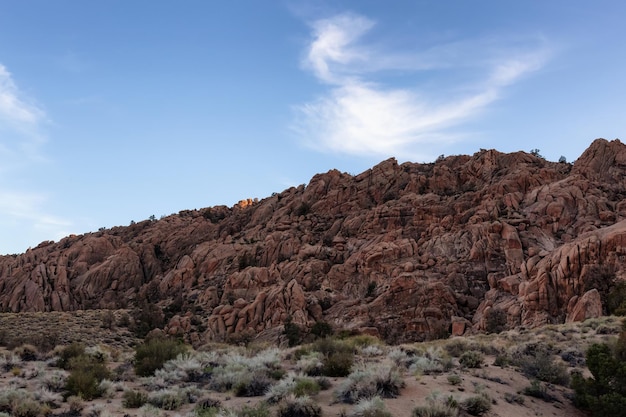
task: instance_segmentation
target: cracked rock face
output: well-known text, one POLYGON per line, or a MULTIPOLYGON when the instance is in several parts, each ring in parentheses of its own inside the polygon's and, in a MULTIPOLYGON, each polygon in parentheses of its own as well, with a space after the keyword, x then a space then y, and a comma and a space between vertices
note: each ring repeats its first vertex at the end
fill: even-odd
POLYGON ((390 342, 423 340, 471 331, 489 330, 495 316, 503 327, 581 320, 606 313, 604 300, 614 281, 626 279, 626 146, 620 142, 597 139, 574 164, 554 163, 523 152, 507 154, 485 149, 471 156, 451 156, 430 164, 398 163, 392 158, 356 176, 334 170, 314 176, 308 185, 289 189, 262 200, 245 200, 231 208, 221 206, 181 212, 157 221, 147 221, 41 244, 23 254, 0 257, 0 310, 16 312, 134 307, 144 300, 162 307, 171 314, 165 332, 182 335, 192 341, 223 340, 243 334, 277 338, 286 319, 305 327, 324 320, 336 328, 376 334, 390 342))

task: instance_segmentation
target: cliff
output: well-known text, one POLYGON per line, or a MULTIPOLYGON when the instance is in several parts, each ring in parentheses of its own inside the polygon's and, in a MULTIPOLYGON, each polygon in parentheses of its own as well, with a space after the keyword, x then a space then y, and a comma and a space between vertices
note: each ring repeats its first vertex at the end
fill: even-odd
POLYGON ((309 183, 258 201, 244 201, 231 208, 223 206, 184 211, 164 218, 43 243, 21 255, 0 257, 0 310, 17 312, 134 307, 145 301, 159 305, 171 314, 166 330, 195 342, 221 340, 241 333, 277 335, 288 317, 303 327, 324 320, 336 328, 375 333, 391 342, 431 339, 452 332, 478 331, 584 319, 606 313, 606 295, 615 282, 626 278, 626 146, 619 141, 595 140, 574 164, 550 162, 525 152, 506 154, 486 149, 469 156, 449 156, 431 164, 398 163, 392 158, 356 176, 334 170, 314 176, 309 183))

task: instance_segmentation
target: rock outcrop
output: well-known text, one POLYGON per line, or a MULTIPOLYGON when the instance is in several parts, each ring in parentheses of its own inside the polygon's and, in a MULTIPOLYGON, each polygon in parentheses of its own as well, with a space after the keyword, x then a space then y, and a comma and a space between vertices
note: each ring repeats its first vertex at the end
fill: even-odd
POLYGON ((191 341, 224 340, 242 334, 276 336, 287 319, 304 327, 326 320, 336 328, 377 334, 391 342, 431 339, 450 333, 489 330, 496 319, 505 327, 580 320, 606 313, 605 297, 616 281, 626 279, 626 146, 618 141, 598 140, 573 164, 551 162, 524 152, 507 154, 485 149, 471 156, 449 156, 431 164, 398 163, 392 158, 356 176, 334 170, 314 176, 308 184, 292 188, 262 200, 244 200, 235 206, 188 210, 164 218, 43 243, 23 254, 0 257, 0 310, 5 311, 67 311, 96 308, 130 308, 146 302, 157 304, 170 314, 165 331, 185 336, 191 341))

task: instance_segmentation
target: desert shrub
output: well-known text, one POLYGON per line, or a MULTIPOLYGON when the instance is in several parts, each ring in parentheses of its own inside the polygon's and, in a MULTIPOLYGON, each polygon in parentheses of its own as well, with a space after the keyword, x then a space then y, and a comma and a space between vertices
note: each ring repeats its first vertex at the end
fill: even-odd
POLYGON ((298 377, 296 381, 295 385, 293 389, 293 393, 296 397, 307 396, 313 396, 317 394, 322 389, 318 383, 315 379, 307 377, 298 377))
POLYGON ((386 410, 383 400, 380 397, 376 396, 369 399, 363 399, 359 400, 352 410, 348 415, 348 417, 392 417, 392 414, 386 410))
POLYGON ((324 356, 318 352, 311 352, 301 357, 296 363, 295 367, 298 371, 310 376, 316 376, 321 375, 323 364, 322 360, 324 356))
POLYGON ((494 361, 494 365, 503 368, 509 365, 510 363, 510 358, 505 354, 498 354, 495 359, 494 361))
POLYGON ((71 371, 67 379, 65 388, 68 395, 73 395, 78 396, 86 400, 90 400, 102 396, 102 391, 99 385, 102 380, 109 377, 109 373, 105 363, 84 354, 71 358, 66 366, 71 371))
POLYGON ((121 383, 115 382, 108 379, 104 379, 99 382, 98 388, 101 393, 101 396, 108 399, 114 398, 117 390, 122 391, 121 383))
POLYGON ((162 369, 156 370, 154 375, 161 377, 169 381, 176 382, 180 381, 187 382, 200 382, 209 379, 212 368, 209 358, 204 355, 200 355, 196 353, 185 353, 177 354, 176 358, 169 360, 163 364, 162 369))
POLYGON ((367 357, 375 357, 383 355, 384 352, 382 348, 376 345, 369 345, 361 348, 360 353, 362 356, 367 357))
POLYGON ((70 361, 74 358, 85 354, 85 344, 74 342, 64 347, 59 351, 58 355, 58 359, 56 363, 56 366, 63 369, 68 370, 70 361))
POLYGON ((586 358, 587 366, 593 377, 585 378, 579 373, 574 373, 572 383, 575 393, 574 403, 577 407, 590 410, 594 416, 612 417, 617 416, 623 416, 626 408, 626 364, 619 354, 619 348, 614 351, 606 344, 593 344, 587 351, 586 358))
POLYGON ((272 382, 265 372, 257 372, 248 375, 250 376, 237 383, 234 387, 235 395, 239 397, 252 397, 264 395, 272 382))
POLYGON ((321 370, 321 374, 325 376, 334 377, 344 377, 349 374, 353 364, 354 360, 354 354, 347 352, 337 352, 329 355, 330 356, 325 357, 322 363, 323 365, 321 370))
POLYGON ((317 394, 321 388, 317 380, 303 375, 297 375, 293 373, 290 373, 276 384, 270 387, 267 392, 267 402, 271 404, 277 403, 288 396, 293 395, 297 397, 304 396, 309 396, 317 394))
POLYGON ((465 352, 460 356, 459 361, 460 365, 467 368, 477 368, 481 367, 484 361, 484 357, 482 353, 474 350, 469 351, 465 352))
POLYGON ((5 353, 0 356, 0 368, 5 372, 7 372, 20 365, 21 365, 21 359, 16 354, 12 353, 5 353))
POLYGON ((122 403, 124 407, 129 408, 139 408, 146 404, 148 399, 148 394, 142 391, 132 390, 125 390, 123 396, 122 403))
POLYGON ((612 289, 608 293, 606 306, 609 314, 619 315, 622 316, 626 315, 626 281, 620 281, 614 285, 612 289))
POLYGON ((321 417, 322 413, 321 407, 315 402, 308 397, 304 396, 305 397, 290 397, 280 404, 276 413, 277 417, 321 417))
POLYGON ((58 393, 54 392, 42 387, 36 390, 33 394, 34 399, 38 401, 39 403, 56 408, 61 401, 63 400, 62 396, 58 393))
POLYGON ((284 324, 284 328, 283 333, 286 337, 290 347, 296 346, 302 342, 302 331, 301 327, 293 322, 291 316, 288 316, 284 324))
POLYGON ((581 350, 576 347, 570 347, 562 351, 560 355, 562 359, 566 362, 572 367, 579 367, 585 365, 585 355, 581 350))
POLYGON ((521 347, 512 353, 511 358, 512 364, 518 367, 524 375, 531 379, 535 379, 550 383, 567 386, 569 383, 570 378, 565 365, 557 363, 555 360, 552 348, 543 343, 531 343, 521 347))
POLYGON ((311 327, 311 334, 318 338, 323 338, 331 336, 334 332, 332 326, 328 323, 324 321, 318 321, 311 327))
POLYGON ((151 404, 147 403, 146 404, 139 408, 138 411, 138 417, 159 417, 164 416, 164 412, 158 408, 151 404))
POLYGON ((102 324, 101 323, 102 328, 108 329, 112 329, 114 327, 115 323, 115 316, 113 311, 111 310, 106 310, 101 313, 100 317, 102 324))
POLYGON ((530 386, 525 387, 522 391, 524 395, 530 396, 532 397, 541 399, 548 402, 554 401, 556 399, 552 395, 548 393, 546 386, 537 380, 533 380, 530 386))
POLYGON ((270 411, 266 404, 263 403, 259 403, 255 406, 244 406, 235 413, 236 417, 270 417, 270 411))
POLYGON ((216 399, 210 398, 206 398, 199 401, 196 405, 194 409, 194 415, 197 417, 216 417, 219 410, 222 406, 220 401, 216 399))
POLYGON ((16 403, 13 407, 11 414, 14 417, 39 417, 49 413, 49 409, 33 399, 28 399, 16 403))
POLYGON ((448 375, 447 380, 451 385, 460 385, 462 382, 462 378, 457 374, 450 374, 452 375, 448 375))
POLYGON ((455 357, 459 357, 464 353, 475 348, 470 343, 465 340, 461 339, 454 339, 445 344, 445 349, 450 356, 455 357))
POLYGON ((404 350, 400 348, 393 348, 388 352, 387 357, 392 361, 399 367, 408 368, 413 362, 413 357, 409 356, 409 354, 404 350))
POLYGON ((234 388, 237 395, 263 395, 271 384, 273 378, 280 378, 284 372, 280 367, 280 351, 277 349, 267 349, 250 357, 244 356, 237 353, 231 353, 223 357, 219 363, 215 363, 209 383, 212 389, 223 392, 234 388))
POLYGON ((497 308, 492 308, 487 311, 485 319, 485 329, 487 333, 499 333, 506 329, 507 321, 507 314, 504 310, 497 308))
MULTIPOLYGON (((148 333, 154 329, 161 328, 165 325, 165 316, 161 308, 154 304, 148 302, 144 302, 131 312, 133 320, 130 330, 139 338, 145 338, 148 333)), ((158 287, 157 287, 152 291, 158 291, 158 287)))
POLYGON ((153 338, 136 347, 134 362, 135 371, 138 376, 148 376, 153 375, 156 370, 162 368, 165 362, 175 358, 180 354, 186 351, 186 347, 176 340, 165 338, 153 338))
POLYGON ((454 366, 451 358, 445 356, 444 351, 440 348, 430 347, 425 351, 408 358, 410 362, 409 371, 415 374, 427 374, 440 373, 445 370, 449 370, 454 366))
POLYGON ((31 401, 31 397, 28 391, 20 388, 17 389, 10 387, 0 391, 0 412, 3 412, 13 414, 15 408, 18 404, 26 402, 31 401))
POLYGON ((484 395, 477 395, 464 399, 460 404, 460 408, 464 410, 469 414, 475 416, 479 416, 485 413, 491 409, 491 402, 489 398, 484 395))
POLYGON ((19 356, 22 361, 34 361, 38 360, 39 356, 38 349, 34 346, 30 344, 24 344, 14 349, 14 353, 19 356))
POLYGON ((412 417, 455 417, 459 415, 458 403, 451 396, 441 400, 437 395, 429 395, 426 399, 428 404, 415 407, 412 411, 412 417))
POLYGON ((511 394, 513 393, 505 392, 504 397, 505 401, 509 403, 516 403, 521 405, 525 403, 524 397, 518 394, 511 394))
POLYGON ((176 410, 185 404, 190 402, 189 391, 185 389, 170 389, 166 388, 161 390, 149 393, 147 399, 147 403, 163 410, 176 410))
POLYGON ((354 350, 349 344, 344 341, 331 338, 325 338, 323 339, 318 339, 312 346, 313 350, 322 354, 322 366, 320 370, 320 373, 325 376, 336 377, 343 377, 349 374, 354 361, 354 350))
POLYGON ((315 378, 316 381, 322 391, 325 390, 329 389, 332 385, 332 384, 329 378, 322 376, 320 376, 315 378))
POLYGON ((336 398, 341 402, 352 404, 363 398, 371 398, 377 395, 386 398, 394 398, 398 396, 405 383, 397 368, 381 364, 374 366, 370 366, 367 368, 360 368, 350 373, 337 389, 335 393, 336 398))

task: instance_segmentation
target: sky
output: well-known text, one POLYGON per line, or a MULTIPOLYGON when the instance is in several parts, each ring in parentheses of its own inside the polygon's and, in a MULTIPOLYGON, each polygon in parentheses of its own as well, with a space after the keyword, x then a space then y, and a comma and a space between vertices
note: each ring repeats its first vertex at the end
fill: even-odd
POLYGON ((244 198, 263 198, 290 187, 308 183, 312 176, 332 169, 357 174, 392 156, 400 162, 433 162, 439 155, 472 154, 482 148, 507 152, 538 149, 546 159, 574 161, 595 138, 623 138, 626 127, 626 24, 626 1, 541 0, 515 1, 492 0, 300 1, 109 0, 105 1, 57 0, 0 1, 0 254, 20 253, 45 241, 176 213, 181 210, 233 204, 244 198))

